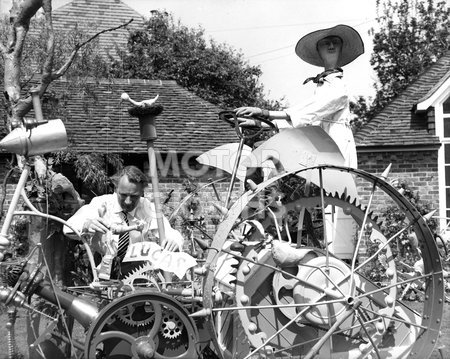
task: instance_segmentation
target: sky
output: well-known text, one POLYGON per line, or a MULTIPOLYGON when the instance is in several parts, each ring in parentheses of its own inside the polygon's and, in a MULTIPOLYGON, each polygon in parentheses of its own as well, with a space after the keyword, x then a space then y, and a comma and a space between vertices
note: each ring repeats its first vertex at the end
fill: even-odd
MULTIPOLYGON (((205 36, 221 43, 226 43, 242 53, 249 64, 260 66, 263 73, 260 79, 268 98, 276 100, 284 98, 288 105, 295 105, 313 94, 315 84, 302 85, 305 78, 318 74, 323 69, 307 64, 298 58, 294 50, 297 41, 304 35, 312 31, 341 24, 351 25, 361 34, 365 47, 365 53, 350 64, 344 66, 344 76, 351 96, 374 96, 373 84, 377 80, 369 64, 372 45, 372 39, 368 34, 369 28, 376 26, 375 1, 371 0, 121 0, 126 4, 144 16, 149 18, 151 10, 164 10, 172 14, 174 19, 189 27, 202 27, 205 31, 205 36)), ((53 0, 53 9, 66 4, 70 0, 53 0)), ((0 0, 6 9, 8 0, 0 0)))
POLYGON ((304 35, 312 31, 340 24, 352 25, 360 34, 365 46, 365 53, 353 62, 344 67, 344 74, 351 96, 374 96, 373 85, 376 79, 369 63, 373 39, 368 34, 368 30, 376 25, 375 0, 197 0, 121 0, 146 17, 150 16, 150 10, 165 10, 173 14, 174 18, 185 25, 195 27, 200 26, 204 28, 206 37, 228 44, 242 52, 251 65, 259 65, 263 72, 261 81, 269 98, 278 99, 284 97, 290 105, 301 102, 314 91, 314 84, 303 85, 304 79, 319 73, 323 69, 307 64, 298 58, 294 50, 297 41, 304 35))

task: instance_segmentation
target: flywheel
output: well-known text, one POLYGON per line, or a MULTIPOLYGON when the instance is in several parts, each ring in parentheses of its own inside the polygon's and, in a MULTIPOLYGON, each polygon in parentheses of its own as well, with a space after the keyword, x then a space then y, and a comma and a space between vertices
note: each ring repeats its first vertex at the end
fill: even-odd
POLYGON ((422 216, 409 201, 383 178, 356 169, 324 165, 276 176, 256 186, 241 197, 230 209, 227 216, 219 226, 207 258, 209 268, 204 287, 204 305, 211 313, 208 323, 218 355, 225 359, 270 358, 412 358, 421 359, 430 357, 438 338, 444 302, 442 269, 433 235, 427 225, 427 217, 422 216), (398 246, 402 239, 413 234, 418 240, 424 271, 405 278, 398 262, 398 246), (410 302, 402 296, 403 288, 415 281, 422 282, 423 302, 410 302), (384 208, 394 206, 400 215, 401 226, 393 233, 384 222, 384 208), (362 195, 357 196, 355 182, 362 195))

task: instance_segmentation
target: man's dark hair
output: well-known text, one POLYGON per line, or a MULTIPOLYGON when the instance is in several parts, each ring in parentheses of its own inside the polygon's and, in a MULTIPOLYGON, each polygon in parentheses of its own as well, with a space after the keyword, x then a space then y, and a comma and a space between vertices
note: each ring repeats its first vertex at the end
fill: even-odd
POLYGON ((144 188, 148 186, 149 182, 149 180, 148 176, 141 171, 138 167, 131 165, 125 167, 121 170, 111 177, 111 179, 116 187, 119 181, 123 176, 127 176, 128 180, 133 183, 142 184, 144 188))

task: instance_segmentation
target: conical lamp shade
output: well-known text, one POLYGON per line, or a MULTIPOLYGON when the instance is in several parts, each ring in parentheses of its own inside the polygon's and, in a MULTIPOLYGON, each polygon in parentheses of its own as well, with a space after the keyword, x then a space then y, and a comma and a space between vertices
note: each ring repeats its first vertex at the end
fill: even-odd
POLYGON ((60 119, 56 119, 28 130, 22 127, 17 128, 12 131, 0 141, 0 148, 6 151, 20 155, 27 156, 42 154, 59 150, 67 147, 67 136, 64 124, 60 119))

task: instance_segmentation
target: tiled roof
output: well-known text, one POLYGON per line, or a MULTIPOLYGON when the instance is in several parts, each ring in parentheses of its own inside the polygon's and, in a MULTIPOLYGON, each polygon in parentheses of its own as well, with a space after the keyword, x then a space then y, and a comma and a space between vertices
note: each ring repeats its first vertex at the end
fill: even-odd
MULTIPOLYGON (((120 103, 120 97, 123 92, 128 93, 131 98, 138 101, 152 98, 159 94, 157 104, 163 105, 163 111, 157 118, 156 122, 158 138, 155 142, 155 147, 162 152, 175 151, 182 154, 188 152, 200 153, 222 144, 238 141, 235 131, 228 125, 220 121, 217 116, 221 109, 202 99, 178 85, 175 81, 163 80, 112 79, 99 81, 93 79, 89 82, 90 92, 75 94, 70 90, 70 99, 57 110, 65 124, 71 149, 81 152, 128 153, 147 153, 147 143, 140 139, 139 120, 128 113, 131 103, 120 103)), ((55 30, 70 29, 76 26, 91 29, 93 34, 104 29, 115 27, 134 17, 133 26, 142 25, 144 18, 119 0, 74 0, 67 4, 52 11, 55 30)), ((128 37, 127 30, 116 31, 101 34, 99 46, 112 48, 113 41, 124 47, 128 37)), ((64 88, 71 85, 67 80, 62 79, 52 82, 49 91, 64 93, 64 88)))
MULTIPOLYGON (((52 11, 53 23, 55 31, 68 30, 72 30, 77 26, 84 30, 89 30, 89 34, 92 35, 103 30, 116 27, 127 22, 131 19, 134 21, 129 25, 129 28, 141 28, 144 21, 142 15, 137 12, 119 0, 73 0, 73 1, 52 11)), ((127 43, 128 33, 127 29, 121 28, 122 29, 104 33, 99 36, 99 46, 104 52, 114 56, 116 52, 115 48, 115 44, 120 48, 125 48, 127 43)))
POLYGON ((415 114, 413 108, 418 102, 422 101, 431 95, 448 75, 450 68, 450 50, 428 69, 415 81, 411 84, 380 113, 354 135, 359 150, 369 147, 394 146, 392 147, 419 146, 434 146, 439 145, 439 138, 432 132, 427 130, 427 119, 425 114, 415 114))
MULTIPOLYGON (((153 98, 159 93, 159 97, 156 103, 163 106, 163 111, 156 119, 157 134, 158 138, 155 142, 155 147, 162 152, 175 151, 179 153, 192 152, 203 152, 220 145, 231 142, 238 142, 235 132, 229 125, 219 120, 217 116, 221 109, 201 99, 192 93, 178 85, 174 81, 114 79, 112 83, 106 80, 99 83, 91 81, 91 88, 94 93, 88 97, 82 94, 72 95, 65 107, 61 109, 62 118, 65 124, 71 148, 76 151, 89 152, 128 153, 147 153, 146 142, 141 140, 138 119, 129 115, 128 110, 132 105, 127 102, 120 103, 121 94, 126 91, 133 100, 139 101, 153 98)), ((59 91, 70 84, 64 80, 52 82, 51 91, 59 91)))

